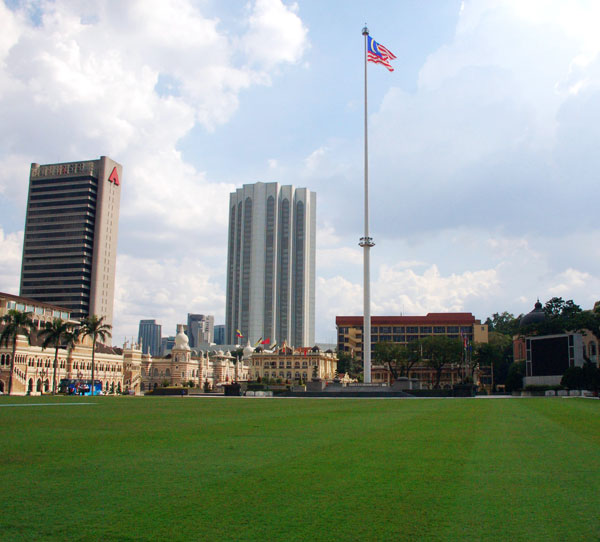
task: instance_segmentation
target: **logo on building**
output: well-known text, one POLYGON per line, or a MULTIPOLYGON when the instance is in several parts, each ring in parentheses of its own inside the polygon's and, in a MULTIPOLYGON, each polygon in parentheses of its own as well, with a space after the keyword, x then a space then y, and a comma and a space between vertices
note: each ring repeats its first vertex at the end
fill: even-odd
POLYGON ((120 184, 117 169, 118 168, 114 167, 108 179, 108 181, 113 183, 117 186, 121 185, 120 184))

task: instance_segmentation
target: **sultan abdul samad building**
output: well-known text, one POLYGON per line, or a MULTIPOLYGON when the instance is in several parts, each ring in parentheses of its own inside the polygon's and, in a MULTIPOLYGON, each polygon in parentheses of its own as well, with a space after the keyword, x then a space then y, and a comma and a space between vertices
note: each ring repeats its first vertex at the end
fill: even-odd
MULTIPOLYGON (((180 326, 171 355, 165 358, 153 358, 148 354, 143 354, 141 345, 127 342, 120 348, 97 344, 95 356, 95 379, 101 383, 102 390, 109 393, 130 390, 136 395, 163 385, 175 386, 191 382, 195 388, 206 386, 213 388, 236 379, 245 380, 248 375, 248 361, 234 362, 234 357, 228 352, 216 352, 209 356, 209 352, 195 352, 190 349, 188 339, 180 326)), ((13 394, 20 395, 51 392, 54 369, 54 348, 41 348, 42 340, 38 333, 45 323, 58 317, 76 324, 66 309, 14 295, 0 293, 0 317, 12 309, 30 313, 37 329, 31 332, 30 343, 24 335, 17 336, 14 364, 12 372, 13 394)), ((85 338, 71 349, 59 348, 56 379, 58 384, 62 379, 91 380, 92 339, 85 338)), ((12 340, 9 345, 0 346, 0 392, 7 393, 11 370, 12 340)))

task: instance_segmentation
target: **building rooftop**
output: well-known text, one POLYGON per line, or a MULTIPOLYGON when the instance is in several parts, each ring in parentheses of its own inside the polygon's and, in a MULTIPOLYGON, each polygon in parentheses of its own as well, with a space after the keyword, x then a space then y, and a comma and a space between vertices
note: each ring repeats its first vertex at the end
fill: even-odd
MULTIPOLYGON (((455 313, 429 313, 424 316, 371 316, 371 325, 445 325, 449 324, 464 325, 480 324, 482 322, 475 318, 473 314, 469 312, 457 312, 455 313)), ((364 320, 363 316, 336 316, 336 325, 340 326, 359 326, 363 325, 364 320)))

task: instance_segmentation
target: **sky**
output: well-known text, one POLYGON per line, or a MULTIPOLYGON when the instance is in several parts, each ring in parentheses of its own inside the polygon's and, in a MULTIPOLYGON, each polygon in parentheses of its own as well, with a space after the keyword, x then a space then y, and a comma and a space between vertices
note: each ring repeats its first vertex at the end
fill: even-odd
POLYGON ((600 169, 600 4, 595 0, 407 0, 403 1, 283 0, 0 0, 0 291, 18 294, 30 164, 96 159, 104 154, 123 164, 113 343, 137 336, 139 319, 155 318, 168 336, 192 313, 214 314, 216 323, 224 323, 228 194, 245 183, 278 181, 317 192, 316 340, 335 343, 335 315, 362 315, 362 251, 357 244, 363 233, 363 165, 364 41, 360 31, 366 22, 372 37, 395 54, 394 73, 376 64, 368 64, 368 98, 371 235, 377 245, 371 250, 372 315, 421 315, 429 312, 466 311, 483 320, 495 312, 527 313, 536 301, 558 296, 590 309, 600 297, 600 229, 597 225, 597 187, 600 169))

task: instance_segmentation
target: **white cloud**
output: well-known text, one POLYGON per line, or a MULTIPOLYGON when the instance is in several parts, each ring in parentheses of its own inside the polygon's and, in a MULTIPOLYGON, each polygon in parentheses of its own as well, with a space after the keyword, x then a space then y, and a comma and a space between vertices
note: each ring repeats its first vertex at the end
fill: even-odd
POLYGON ((176 324, 185 322, 188 313, 201 312, 215 315, 216 322, 224 322, 225 293, 220 286, 221 267, 208 267, 201 258, 187 256, 170 258, 142 258, 126 255, 119 255, 117 263, 117 274, 115 298, 115 327, 120 335, 114 338, 137 336, 139 319, 154 318, 163 326, 163 336, 175 334, 176 324))
MULTIPOLYGON (((298 63, 307 45, 307 31, 296 12, 298 7, 273 0, 258 0, 252 4, 250 22, 237 35, 222 27, 218 19, 203 15, 203 5, 189 0, 135 0, 124 2, 58 0, 38 3, 32 13, 28 3, 10 10, 0 1, 0 205, 25 210, 29 162, 45 163, 94 158, 105 154, 123 164, 121 210, 115 322, 130 336, 142 311, 146 317, 165 317, 170 326, 192 309, 222 315, 224 300, 218 286, 224 264, 221 250, 227 227, 227 198, 234 185, 215 182, 185 160, 177 147, 196 125, 207 133, 230 120, 238 108, 240 91, 251 86, 269 83, 275 68, 282 63, 298 63), (205 281, 199 277, 213 277, 213 272, 219 279, 205 281), (168 311, 180 311, 178 318, 168 311), (217 262, 216 269, 206 267, 217 262), (179 280, 170 280, 174 272, 179 280)), ((3 257, 2 278, 13 291, 18 282, 19 266, 3 257)), ((3 237, 3 247, 14 246, 17 233, 3 237)))
POLYGON ((0 227, 0 291, 14 294, 19 291, 19 279, 21 268, 21 264, 23 235, 23 231, 8 234, 0 227))
POLYGON ((253 59, 255 63, 262 64, 269 68, 281 62, 293 63, 298 62, 307 46, 307 30, 297 13, 299 7, 295 2, 287 6, 280 0, 256 0, 248 20, 248 31, 243 40, 243 46, 249 58, 253 59))

